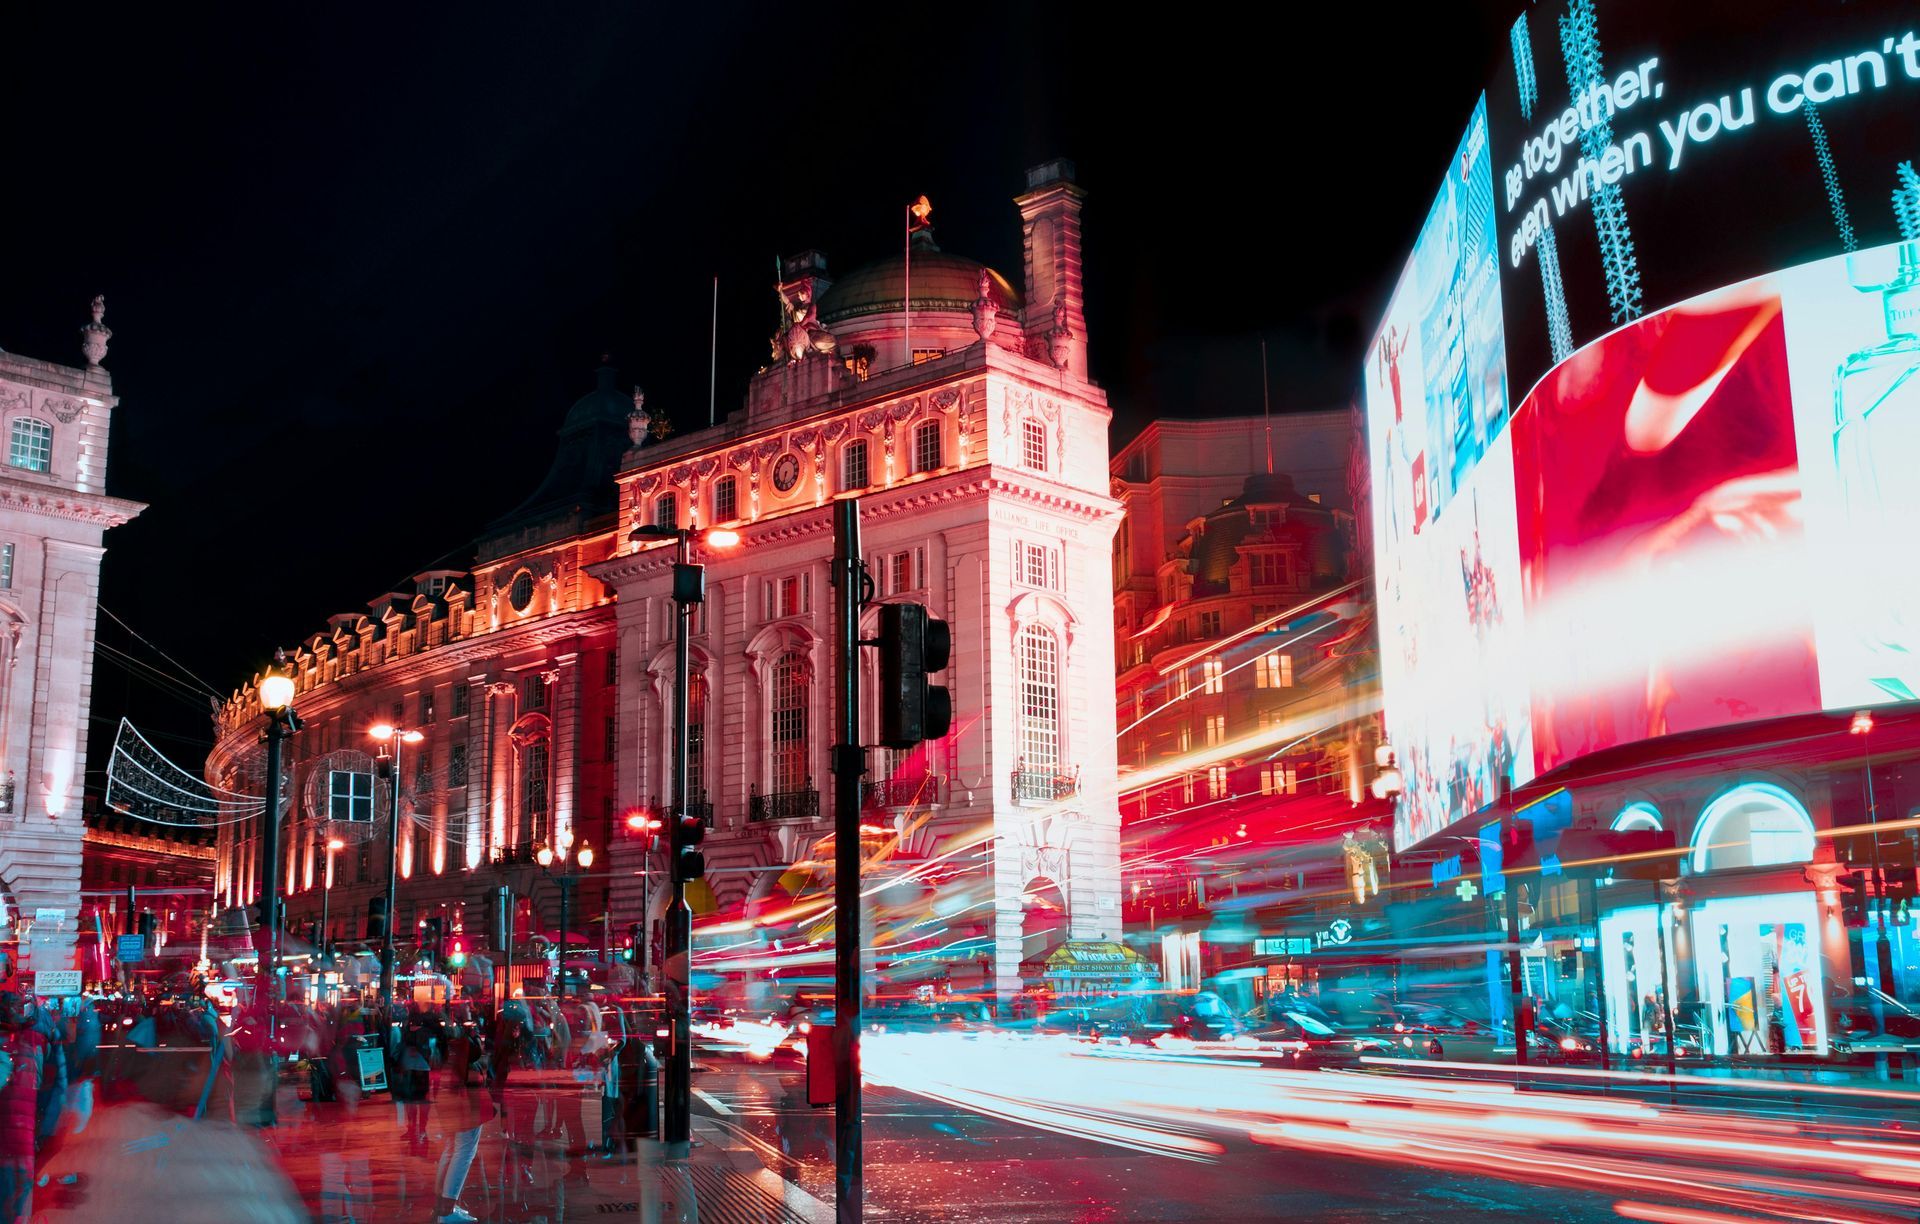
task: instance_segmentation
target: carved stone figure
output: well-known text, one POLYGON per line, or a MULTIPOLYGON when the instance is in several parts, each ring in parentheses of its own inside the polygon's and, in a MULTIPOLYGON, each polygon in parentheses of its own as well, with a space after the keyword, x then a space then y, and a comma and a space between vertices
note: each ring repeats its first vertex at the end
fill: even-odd
POLYGON ((105 307, 104 295, 96 295, 91 304, 92 321, 81 328, 83 353, 91 366, 99 366, 107 354, 112 331, 103 322, 105 307))
POLYGON ((1071 351, 1071 343, 1073 335, 1068 324, 1067 306, 1056 298, 1053 308, 1054 323, 1048 334, 1048 346, 1049 358, 1056 368, 1063 369, 1067 366, 1071 351))
POLYGON ((973 325, 976 332, 983 341, 990 339, 997 325, 998 306, 992 297, 990 275, 984 268, 979 275, 977 297, 972 307, 973 325))
POLYGON ((808 285, 776 286, 782 309, 782 326, 775 340, 775 356, 794 364, 813 353, 827 355, 835 351, 838 342, 819 320, 817 304, 808 285))
POLYGON ((631 445, 636 447, 643 444, 649 427, 649 418, 645 408, 645 398, 644 391, 636 386, 633 392, 633 407, 628 416, 628 431, 631 445))

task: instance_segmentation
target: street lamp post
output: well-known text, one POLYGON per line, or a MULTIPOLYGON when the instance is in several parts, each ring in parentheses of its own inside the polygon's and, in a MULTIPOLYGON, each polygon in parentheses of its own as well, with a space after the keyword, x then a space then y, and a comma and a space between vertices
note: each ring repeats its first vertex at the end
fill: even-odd
MULTIPOLYGON (((1869 1007, 1876 1037, 1885 1038, 1885 1008, 1881 993, 1889 992, 1893 977, 1892 956, 1887 927, 1887 885, 1879 854, 1877 809, 1873 784, 1870 737, 1874 722, 1871 712, 1862 709, 1852 716, 1849 733, 1861 736, 1870 851, 1870 897, 1877 897, 1879 904, 1873 907, 1877 918, 1877 937, 1875 941, 1875 981, 1878 991, 1869 995, 1869 1007)), ((1883 1081, 1890 1076, 1888 1055, 1883 1046, 1875 1049, 1875 1075, 1883 1081)))
POLYGON ((270 1126, 275 1122, 276 1100, 272 1085, 278 1081, 272 1030, 274 990, 278 975, 279 839, 283 743, 302 726, 292 706, 296 686, 292 676, 284 672, 285 651, 276 650, 274 667, 269 669, 259 685, 259 701, 268 722, 263 733, 266 746, 266 803, 263 809, 261 918, 256 930, 256 1005, 264 1005, 268 1019, 268 1060, 276 1070, 262 1105, 263 1121, 270 1126))
MULTIPOLYGON (((664 932, 664 982, 670 1037, 662 1136, 671 1156, 685 1156, 691 1141, 691 1013, 690 978, 692 917, 680 860, 670 858, 667 883, 670 893, 664 932)), ((683 823, 688 814, 689 686, 689 636, 692 607, 704 600, 704 568, 691 562, 692 530, 676 526, 642 524, 631 531, 630 539, 674 540, 675 548, 672 593, 675 604, 675 668, 672 771, 673 822, 670 854, 677 855, 683 823)), ((740 543, 737 531, 712 529, 704 537, 709 546, 728 548, 740 543)))
POLYGON ((572 891, 579 878, 572 868, 576 865, 582 870, 590 869, 595 854, 583 840, 576 853, 572 851, 573 834, 570 828, 561 828, 554 838, 558 849, 542 845, 537 852, 536 858, 542 868, 552 872, 556 864, 561 868, 554 877, 561 890, 559 974, 559 994, 568 996, 567 963, 569 944, 569 908, 572 891))
POLYGON ((370 729, 369 735, 383 745, 380 760, 389 773, 390 807, 390 849, 385 892, 381 957, 381 993, 384 1006, 390 1015, 394 1004, 395 982, 395 943, 394 939, 399 847, 399 795, 402 778, 402 746, 421 743, 425 737, 419 730, 401 728, 388 723, 378 723, 370 729))

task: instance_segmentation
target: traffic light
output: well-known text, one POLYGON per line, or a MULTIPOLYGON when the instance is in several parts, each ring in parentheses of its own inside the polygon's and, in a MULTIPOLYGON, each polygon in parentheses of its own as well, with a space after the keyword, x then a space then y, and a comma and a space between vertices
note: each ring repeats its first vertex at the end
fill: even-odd
POLYGON ((464 966, 467 958, 463 939, 456 937, 452 942, 446 961, 448 967, 457 969, 464 966))
POLYGON ((1841 886, 1841 907, 1844 924, 1851 928, 1863 928, 1867 926, 1869 913, 1867 883, 1867 872, 1856 870, 1841 875, 1838 881, 1841 886))
POLYGON ((639 952, 642 929, 642 923, 632 921, 629 925, 622 953, 622 959, 629 964, 635 963, 639 952))
POLYGON ((1896 863, 1883 869, 1884 899, 1890 921, 1897 925, 1906 925, 1911 917, 1911 911, 1920 883, 1920 874, 1913 863, 1896 863))
POLYGON ((946 669, 951 657, 951 633, 946 623, 931 617, 923 604, 893 603, 880 606, 879 643, 881 655, 879 705, 881 716, 880 744, 891 749, 905 749, 946 734, 953 718, 951 696, 947 687, 928 683, 928 674, 946 669))
POLYGON ((678 812, 673 818, 671 828, 672 838, 671 861, 672 878, 675 884, 700 879, 705 873, 704 853, 699 849, 706 831, 704 819, 698 815, 678 812))

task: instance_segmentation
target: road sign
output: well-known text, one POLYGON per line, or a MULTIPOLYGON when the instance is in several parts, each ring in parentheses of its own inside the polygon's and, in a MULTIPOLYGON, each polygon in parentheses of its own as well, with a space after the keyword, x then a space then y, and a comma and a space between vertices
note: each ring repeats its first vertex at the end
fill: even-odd
POLYGON ((116 958, 123 964, 132 964, 145 960, 145 938, 140 934, 118 935, 116 943, 116 958))
POLYGON ((60 970, 37 970, 35 974, 34 994, 44 997, 76 996, 81 993, 82 975, 80 971, 60 970))

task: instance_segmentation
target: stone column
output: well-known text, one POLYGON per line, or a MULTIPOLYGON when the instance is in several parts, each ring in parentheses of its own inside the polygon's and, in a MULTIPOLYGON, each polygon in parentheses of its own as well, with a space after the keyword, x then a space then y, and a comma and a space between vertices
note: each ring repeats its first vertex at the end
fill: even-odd
MULTIPOLYGON (((577 649, 568 649, 555 654, 555 667, 543 673, 548 689, 548 703, 553 729, 550 757, 549 798, 552 814, 552 827, 556 835, 562 829, 570 830, 577 841, 581 833, 580 814, 577 810, 579 753, 579 704, 581 693, 577 649)), ((604 844, 597 852, 604 853, 604 844)))

